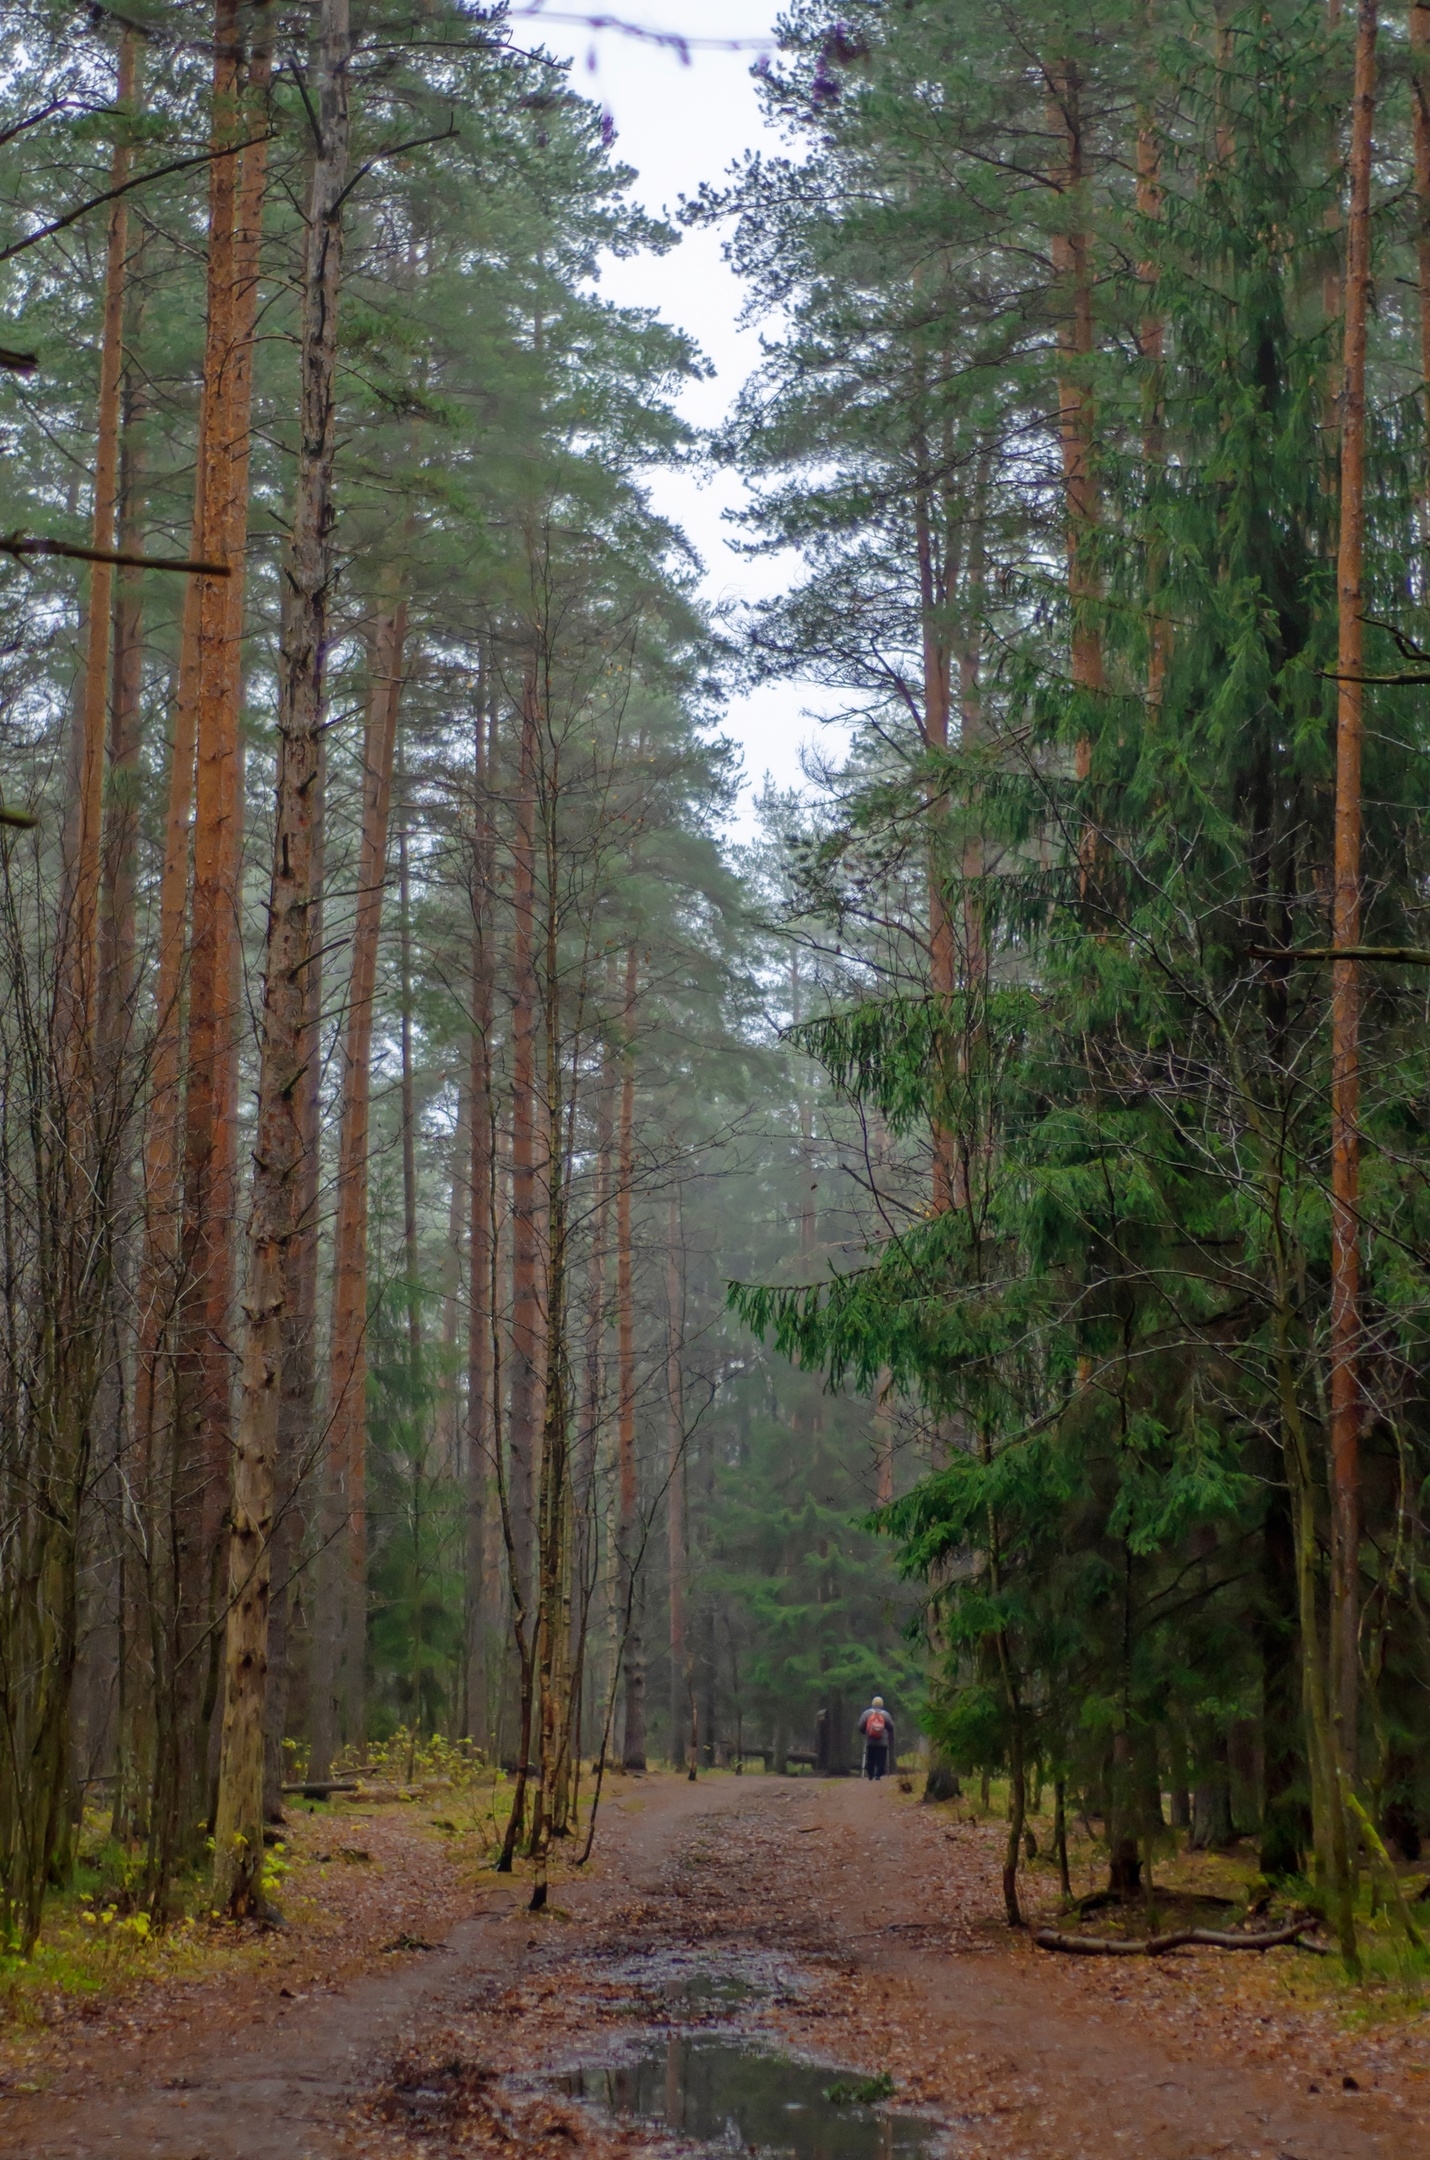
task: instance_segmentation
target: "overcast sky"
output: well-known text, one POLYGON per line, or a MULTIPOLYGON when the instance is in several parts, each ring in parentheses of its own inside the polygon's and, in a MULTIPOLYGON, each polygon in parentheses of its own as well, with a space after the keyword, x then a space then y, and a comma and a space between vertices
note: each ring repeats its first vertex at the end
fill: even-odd
MULTIPOLYGON (((778 147, 778 139, 763 128, 750 71, 756 52, 692 51, 688 66, 674 53, 610 29, 593 31, 560 18, 586 13, 581 1, 554 0, 532 20, 513 19, 512 36, 573 59, 573 86, 607 106, 616 124, 618 154, 639 172, 634 192, 651 211, 675 210, 682 195, 693 195, 703 180, 717 181, 748 146, 778 147)), ((720 235, 706 230, 686 233, 672 254, 607 265, 602 288, 616 301, 651 306, 692 335, 716 370, 714 380, 689 387, 681 406, 687 418, 705 428, 718 422, 759 357, 758 335, 738 327, 742 288, 722 259, 720 235)), ((721 514, 744 497, 738 479, 725 473, 703 484, 684 474, 660 474, 652 485, 654 500, 690 536, 706 567, 706 591, 713 600, 748 599, 783 587, 797 570, 797 562, 748 561, 731 550, 732 531, 721 514)), ((744 749, 745 794, 737 831, 748 831, 748 803, 768 772, 780 786, 801 785, 800 750, 811 739, 833 747, 810 713, 819 703, 817 690, 779 684, 731 701, 724 728, 744 749)), ((779 10, 775 0, 597 0, 590 14, 613 13, 634 24, 693 37, 769 38, 779 10)))

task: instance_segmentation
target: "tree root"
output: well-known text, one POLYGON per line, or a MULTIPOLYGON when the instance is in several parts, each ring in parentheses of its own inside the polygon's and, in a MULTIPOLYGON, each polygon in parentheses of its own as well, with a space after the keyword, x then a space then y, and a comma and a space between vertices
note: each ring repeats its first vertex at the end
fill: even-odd
POLYGON ((1138 1940, 1114 1940, 1044 1928, 1034 1932, 1033 1941, 1042 1948, 1066 1953, 1099 1956, 1160 1956, 1180 1947, 1196 1945, 1227 1950, 1263 1950, 1296 1942, 1316 1922, 1304 1920, 1278 1929, 1253 1933, 1243 1933, 1194 1928, 1176 1930, 1138 1940))

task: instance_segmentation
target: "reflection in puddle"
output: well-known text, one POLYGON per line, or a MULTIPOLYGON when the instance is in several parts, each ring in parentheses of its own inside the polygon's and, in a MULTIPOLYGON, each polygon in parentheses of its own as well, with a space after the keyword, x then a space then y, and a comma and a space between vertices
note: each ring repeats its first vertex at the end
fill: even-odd
POLYGON ((677 2010, 719 2010, 745 2001, 761 1992, 751 1981, 733 1973, 721 1974, 703 1969, 666 1980, 660 1991, 664 2000, 677 2010))
POLYGON ((644 2057, 612 2065, 585 2066, 562 2075, 558 2084, 572 2097, 593 2101, 612 2112, 733 2151, 795 2156, 795 2160, 915 2160, 931 2151, 935 2133, 929 2123, 858 2104, 836 2104, 824 2096, 840 2075, 839 2071, 762 2052, 741 2041, 691 2038, 672 2031, 658 2048, 644 2057))

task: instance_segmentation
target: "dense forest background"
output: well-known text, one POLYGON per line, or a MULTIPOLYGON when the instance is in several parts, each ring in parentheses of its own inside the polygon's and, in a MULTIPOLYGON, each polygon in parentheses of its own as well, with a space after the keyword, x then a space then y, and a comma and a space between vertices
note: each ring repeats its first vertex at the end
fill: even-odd
POLYGON ((1358 1895, 1430 1829, 1430 1639, 1425 1610, 1427 565, 1430 561, 1430 7, 1129 3, 794 5, 757 80, 789 155, 751 158, 683 210, 726 231, 766 353, 717 440, 696 443, 676 406, 701 357, 655 313, 602 300, 601 260, 678 244, 631 205, 609 122, 499 7, 259 0, 114 12, 25 0, 2 32, 4 624, 0 661, 0 1245, 3 1249, 0 1888, 24 1943, 96 1789, 158 1915, 212 1848, 224 1907, 262 1907, 262 1829, 290 1766, 315 1784, 395 1732, 471 1742, 512 1774, 503 1861, 530 1860, 535 1903, 592 1761, 848 1766, 858 1698, 875 1685, 933 1744, 931 1781, 1006 1775, 1011 1923, 1030 1796, 1052 1784, 1065 1887, 1067 1810, 1098 1820, 1121 1897, 1174 1835, 1211 1847, 1253 1833, 1268 1877, 1305 1877, 1356 1960, 1358 1895), (765 796, 758 845, 727 840, 735 777, 718 718, 731 684, 774 675, 821 684, 848 739, 801 797, 765 796), (650 506, 652 470, 705 455, 745 477, 749 545, 799 558, 791 590, 736 624, 703 612, 689 546, 650 506))

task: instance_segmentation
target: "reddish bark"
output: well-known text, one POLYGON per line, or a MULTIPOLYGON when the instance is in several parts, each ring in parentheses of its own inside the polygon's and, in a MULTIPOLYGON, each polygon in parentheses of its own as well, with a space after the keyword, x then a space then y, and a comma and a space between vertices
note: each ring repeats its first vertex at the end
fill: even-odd
MULTIPOLYGON (((266 185, 267 145, 260 138, 241 154, 216 156, 211 165, 209 319, 205 346, 202 559, 227 565, 229 577, 199 579, 196 667, 196 777, 184 1133, 183 1289, 175 1423, 183 1552, 183 1601, 190 1628, 209 1628, 217 1596, 222 1525, 228 1500, 233 1362, 230 1338, 238 1184, 235 1117, 241 1008, 238 994, 242 779, 239 725, 252 368, 260 230, 266 185)), ((271 68, 265 17, 260 23, 243 94, 235 0, 219 0, 215 23, 214 131, 218 144, 241 141, 266 100, 271 68)), ((206 1668, 191 1649, 183 1653, 202 1697, 184 1720, 195 1774, 202 1779, 207 1749, 193 1732, 193 1713, 205 1730, 218 1690, 218 1635, 206 1668)))
POLYGON ((228 577, 195 577, 185 615, 161 904, 158 1027, 148 1154, 154 1163, 141 1316, 140 1401, 146 1435, 164 1418, 168 1437, 154 1501, 161 1528, 156 1553, 173 1553, 161 1632, 166 1671, 157 1690, 160 1724, 152 1872, 157 1891, 183 1853, 196 1849, 206 1812, 209 1723, 216 1694, 218 1634, 213 1626, 221 1527, 228 1491, 230 1364, 228 1343, 236 1169, 233 1116, 237 1054, 240 634, 242 625, 251 365, 259 229, 266 182, 266 143, 238 153, 253 113, 265 103, 270 72, 264 15, 245 84, 237 0, 215 0, 206 332, 195 502, 195 559, 224 565, 228 577), (185 850, 190 774, 196 760, 187 1086, 179 1109, 185 850), (177 1157, 181 1131, 184 1157, 181 1224, 177 1157))

